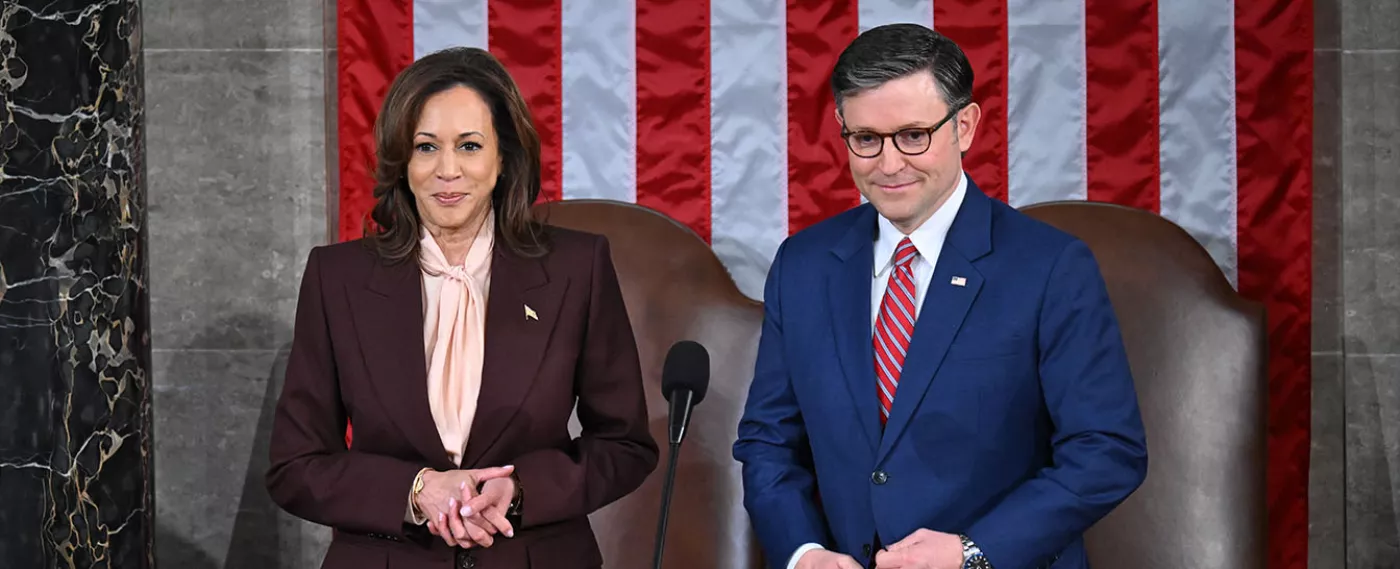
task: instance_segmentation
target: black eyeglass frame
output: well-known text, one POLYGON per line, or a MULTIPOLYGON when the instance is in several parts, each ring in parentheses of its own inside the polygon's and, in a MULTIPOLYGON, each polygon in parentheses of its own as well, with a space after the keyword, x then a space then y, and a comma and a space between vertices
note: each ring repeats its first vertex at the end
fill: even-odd
POLYGON ((847 130, 843 120, 841 136, 848 149, 857 156, 864 158, 874 158, 879 156, 883 151, 885 140, 890 139, 898 151, 909 156, 916 156, 927 152, 931 146, 932 135, 971 103, 963 103, 949 112, 945 117, 930 127, 909 127, 890 133, 886 133, 868 130, 854 131, 847 130), (901 147, 896 137, 903 133, 922 132, 926 135, 926 142, 921 150, 912 152, 901 147), (866 155, 856 150, 851 140, 852 135, 874 135, 879 137, 880 145, 872 154, 866 155))

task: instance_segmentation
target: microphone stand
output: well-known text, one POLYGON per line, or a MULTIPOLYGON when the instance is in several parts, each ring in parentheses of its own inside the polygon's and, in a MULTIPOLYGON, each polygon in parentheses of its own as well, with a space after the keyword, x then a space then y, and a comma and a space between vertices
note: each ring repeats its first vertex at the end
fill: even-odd
POLYGON ((671 402, 669 415, 674 416, 679 415, 679 421, 673 418, 668 433, 668 437, 670 453, 663 491, 653 565, 654 569, 661 569, 665 539, 668 525, 669 507, 673 491, 674 482, 681 442, 683 441, 690 417, 694 395, 691 390, 685 389, 673 394, 675 398, 671 402))
POLYGON ((667 531, 669 506, 672 495, 680 443, 674 442, 669 445, 670 449, 666 478, 664 484, 657 538, 656 539, 657 544, 653 564, 654 569, 661 569, 665 539, 667 531))

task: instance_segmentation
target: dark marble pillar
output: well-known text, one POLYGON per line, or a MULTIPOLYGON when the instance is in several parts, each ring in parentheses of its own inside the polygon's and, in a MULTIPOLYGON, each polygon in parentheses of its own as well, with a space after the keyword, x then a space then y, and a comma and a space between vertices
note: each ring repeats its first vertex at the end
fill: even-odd
POLYGON ((150 360, 145 189, 143 175, 143 81, 139 0, 6 0, 0 3, 0 202, 0 565, 24 569, 75 568, 141 569, 152 566, 150 360))

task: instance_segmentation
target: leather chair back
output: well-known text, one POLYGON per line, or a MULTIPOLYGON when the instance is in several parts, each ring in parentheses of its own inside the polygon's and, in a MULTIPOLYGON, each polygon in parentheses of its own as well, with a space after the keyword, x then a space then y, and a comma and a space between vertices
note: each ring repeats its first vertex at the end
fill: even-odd
POLYGON ((744 296, 707 244, 687 227, 650 209, 613 201, 568 200, 537 205, 536 211, 549 224, 607 235, 638 347, 647 394, 651 433, 661 447, 660 465, 640 489, 590 516, 608 569, 651 569, 665 470, 670 451, 667 447, 669 406, 661 393, 661 370, 668 351, 676 341, 693 340, 704 346, 710 355, 711 377, 705 398, 695 408, 680 449, 662 565, 669 569, 760 569, 762 561, 743 503, 740 467, 731 454, 753 369, 762 319, 762 305, 744 296))
MULTIPOLYGON (((1265 486, 1266 328, 1262 306, 1239 297, 1203 248, 1178 226, 1157 215, 1129 208, 1086 202, 1058 202, 1025 207, 1024 212, 1083 239, 1096 255, 1122 328, 1148 436, 1149 470, 1144 486, 1086 535, 1090 558, 1096 569, 1215 567, 1265 568, 1266 538, 1265 486)), ((697 340, 710 351, 712 372, 708 395, 695 411, 680 454, 663 566, 675 569, 761 569, 762 556, 743 508, 739 466, 730 455, 751 376, 762 315, 762 305, 743 296, 709 247, 687 227, 649 209, 613 201, 571 200, 537 206, 548 223, 607 235, 638 344, 647 388, 652 434, 663 447, 660 467, 639 490, 593 515, 592 520, 609 569, 650 568, 665 471, 668 406, 660 391, 662 363, 671 344, 680 340, 697 340)))
POLYGON ((1149 473, 1138 491, 1086 534, 1091 564, 1097 569, 1174 569, 1192 567, 1264 568, 1266 559, 1266 323, 1262 305, 1239 297, 1207 252, 1182 228, 1153 213, 1114 205, 1083 202, 1057 202, 1024 207, 1023 212, 1081 238, 1091 248, 1099 264, 1122 329, 1146 429, 1149 452, 1149 473))

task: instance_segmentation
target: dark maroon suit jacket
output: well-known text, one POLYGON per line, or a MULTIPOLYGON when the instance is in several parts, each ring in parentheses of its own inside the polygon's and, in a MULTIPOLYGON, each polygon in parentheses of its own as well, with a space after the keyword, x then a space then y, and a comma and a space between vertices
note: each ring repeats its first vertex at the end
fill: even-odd
POLYGON ((286 381, 276 408, 267 485, 273 500, 292 515, 336 529, 323 568, 444 568, 471 565, 482 569, 593 568, 603 564, 586 515, 636 489, 656 466, 658 449, 650 434, 637 350, 605 237, 549 227, 550 254, 536 260, 517 256, 498 246, 494 253, 487 311, 484 365, 478 408, 461 467, 470 469, 514 464, 525 493, 522 526, 513 538, 498 536, 492 547, 465 553, 403 520, 411 485, 420 468, 454 469, 442 446, 429 408, 426 386, 421 283, 416 263, 383 264, 359 240, 312 249, 301 288, 286 381), (573 439, 568 426, 576 398, 582 434, 573 439), (347 418, 353 425, 353 447, 347 450, 343 437, 347 418), (538 318, 526 318, 527 304, 538 318))

